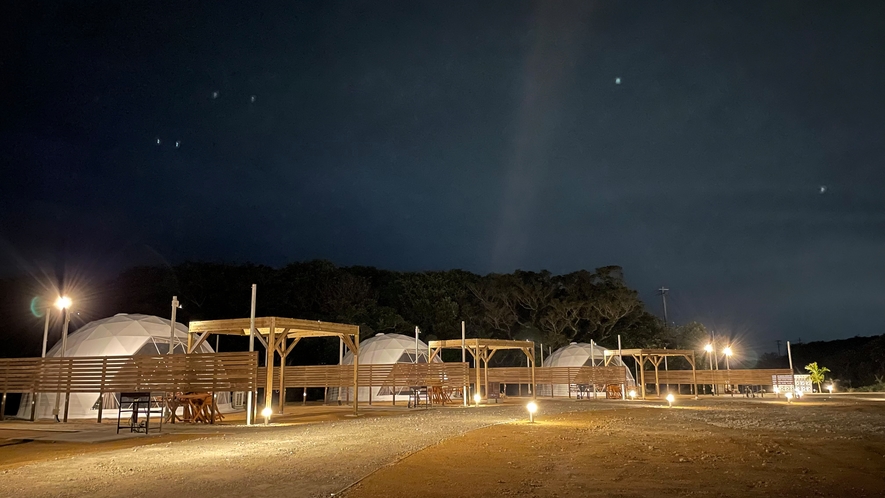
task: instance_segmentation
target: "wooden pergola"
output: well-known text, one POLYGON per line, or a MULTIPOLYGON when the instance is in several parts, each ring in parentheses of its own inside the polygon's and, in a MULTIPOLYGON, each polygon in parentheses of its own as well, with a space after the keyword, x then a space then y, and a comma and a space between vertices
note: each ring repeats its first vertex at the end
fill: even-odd
POLYGON ((642 399, 646 399, 646 395, 645 370, 644 366, 646 361, 653 365, 655 373, 655 379, 656 395, 660 398, 659 366, 665 357, 681 357, 686 359, 691 366, 692 370, 692 380, 694 387, 694 393, 697 397, 698 389, 695 355, 695 350, 665 349, 624 349, 622 350, 606 350, 604 353, 605 365, 608 366, 612 358, 622 356, 632 356, 636 361, 639 368, 642 399))
MULTIPOLYGON (((255 317, 255 338, 266 348, 266 369, 265 408, 272 405, 274 362, 275 353, 281 357, 281 366, 278 370, 280 389, 278 413, 283 414, 285 399, 284 367, 287 356, 301 339, 316 337, 339 337, 353 354, 354 384, 354 396, 353 405, 354 415, 358 414, 359 326, 353 325, 279 317, 255 317)), ((237 319, 212 320, 189 322, 187 353, 192 353, 212 334, 250 336, 250 318, 237 319)))
POLYGON ((535 345, 533 341, 502 340, 496 339, 475 338, 462 340, 458 339, 451 340, 429 341, 428 346, 429 350, 428 363, 438 356, 442 349, 466 349, 474 359, 476 374, 476 392, 481 394, 480 389, 482 366, 484 362, 484 383, 486 398, 488 398, 488 363, 498 350, 520 350, 526 355, 531 369, 532 394, 535 398, 535 345))

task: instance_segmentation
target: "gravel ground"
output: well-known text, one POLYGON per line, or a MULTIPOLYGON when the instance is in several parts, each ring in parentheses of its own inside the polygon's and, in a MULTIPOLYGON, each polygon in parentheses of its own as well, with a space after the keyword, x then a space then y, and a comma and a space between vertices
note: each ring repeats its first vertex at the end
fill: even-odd
MULTIPOLYGON (((236 495, 244 497, 328 497, 376 470, 418 450, 480 427, 524 419, 526 414, 522 404, 463 409, 457 408, 412 411, 402 415, 379 417, 367 416, 351 420, 282 427, 254 428, 226 435, 179 442, 148 445, 130 449, 91 453, 63 459, 30 464, 0 473, 0 496, 63 497, 87 495, 91 497, 142 496, 156 498, 179 497, 184 493, 190 498, 236 495)), ((866 413, 820 407, 734 401, 730 402, 685 401, 689 409, 661 409, 658 418, 685 422, 687 428, 701 422, 717 427, 761 431, 819 431, 850 439, 885 430, 885 422, 880 411, 866 413)), ((650 406, 660 407, 660 403, 620 402, 555 402, 542 400, 543 417, 551 417, 564 412, 650 406)), ((601 431, 636 431, 628 422, 625 428, 596 427, 601 431)))
MULTIPOLYGON (((184 489, 189 498, 225 496, 235 493, 242 497, 328 497, 375 470, 417 450, 480 427, 526 418, 525 408, 521 405, 484 406, 480 409, 454 409, 416 410, 400 416, 372 417, 291 427, 256 428, 229 435, 172 443, 156 444, 129 449, 87 454, 55 461, 36 463, 0 473, 0 496, 63 497, 87 495, 91 497, 148 496, 153 498, 180 497, 184 489)), ((577 410, 616 408, 617 404, 601 403, 547 402, 544 407, 547 413, 577 410)))

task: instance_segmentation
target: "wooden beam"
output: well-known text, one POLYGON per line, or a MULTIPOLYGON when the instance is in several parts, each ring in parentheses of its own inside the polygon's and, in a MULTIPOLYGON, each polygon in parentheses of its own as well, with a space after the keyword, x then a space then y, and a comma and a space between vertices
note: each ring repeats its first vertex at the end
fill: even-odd
MULTIPOLYGON (((211 332, 205 332, 199 336, 197 340, 193 345, 189 345, 188 353, 193 353, 207 339, 211 332)), ((190 334, 189 337, 190 339, 190 334)))
POLYGON ((268 347, 268 345, 266 341, 261 334, 256 334, 255 337, 262 345, 266 350, 268 347))
POLYGON ((288 356, 291 352, 295 346, 300 340, 302 338, 295 338, 293 341, 284 352, 284 357, 288 356))

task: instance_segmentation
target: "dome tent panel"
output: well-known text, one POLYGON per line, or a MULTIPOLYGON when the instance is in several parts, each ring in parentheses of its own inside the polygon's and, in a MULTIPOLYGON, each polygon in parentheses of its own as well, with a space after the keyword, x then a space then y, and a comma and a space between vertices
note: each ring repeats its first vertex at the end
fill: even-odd
MULTIPOLYGON (((400 334, 389 334, 379 333, 371 338, 360 342, 359 365, 389 365, 399 363, 414 363, 416 355, 416 344, 414 336, 408 336, 400 334)), ((371 388, 372 401, 392 401, 394 396, 391 388, 378 385, 376 386, 359 388, 359 400, 368 401, 371 388)), ((426 363, 428 355, 428 345, 419 339, 417 353, 418 363, 426 363)), ((338 401, 353 400, 352 388, 342 388, 338 394, 338 401)), ((347 352, 342 360, 341 365, 353 365, 353 352, 347 352)), ((404 391, 398 388, 398 395, 407 392, 408 386, 403 386, 404 391)), ((434 358, 433 363, 441 363, 440 358, 434 358)), ((381 382, 385 379, 377 379, 381 382)))
MULTIPOLYGON (((560 348, 549 355, 543 362, 543 367, 571 367, 594 366, 605 366, 605 352, 610 350, 595 344, 573 342, 568 345, 560 348)), ((560 396, 565 397, 569 396, 569 386, 565 384, 553 384, 551 394, 551 384, 541 384, 537 387, 539 396, 560 396)), ((619 357, 614 357, 609 361, 609 366, 626 366, 619 357)), ((634 376, 628 367, 626 373, 628 386, 635 384, 634 376)))
MULTIPOLYGON (((100 357, 104 356, 157 355, 157 349, 154 345, 162 344, 167 352, 170 339, 171 324, 170 320, 154 316, 137 314, 118 314, 111 317, 90 322, 69 335, 67 341, 66 357, 100 357)), ((97 417, 99 393, 71 393, 69 400, 69 419, 93 419, 97 417)), ((35 418, 52 418, 56 393, 38 393, 35 418)), ((184 351, 187 341, 187 326, 176 322, 174 340, 175 350, 184 351)), ((30 415, 31 394, 24 394, 16 417, 27 419, 30 415)), ((229 393, 218 393, 218 408, 223 411, 230 410, 229 393)), ((61 357, 61 340, 47 352, 47 357, 61 357)), ((199 349, 199 353, 210 353, 214 352, 210 345, 203 343, 199 349)), ((103 415, 106 419, 116 417, 116 412, 106 410, 103 415)), ((106 399, 105 406, 108 407, 110 400, 106 399)), ((63 406, 63 396, 59 406, 63 406)))

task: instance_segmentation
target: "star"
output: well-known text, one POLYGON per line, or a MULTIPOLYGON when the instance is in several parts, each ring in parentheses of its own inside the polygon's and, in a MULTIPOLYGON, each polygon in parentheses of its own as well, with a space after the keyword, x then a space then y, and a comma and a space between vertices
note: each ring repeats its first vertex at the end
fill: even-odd
POLYGON ((819 187, 819 193, 822 194, 826 193, 827 189, 827 187, 823 185, 819 187))
POLYGON ((618 86, 621 82, 621 78, 619 77, 618 76, 615 80, 615 84, 618 84, 618 86))

